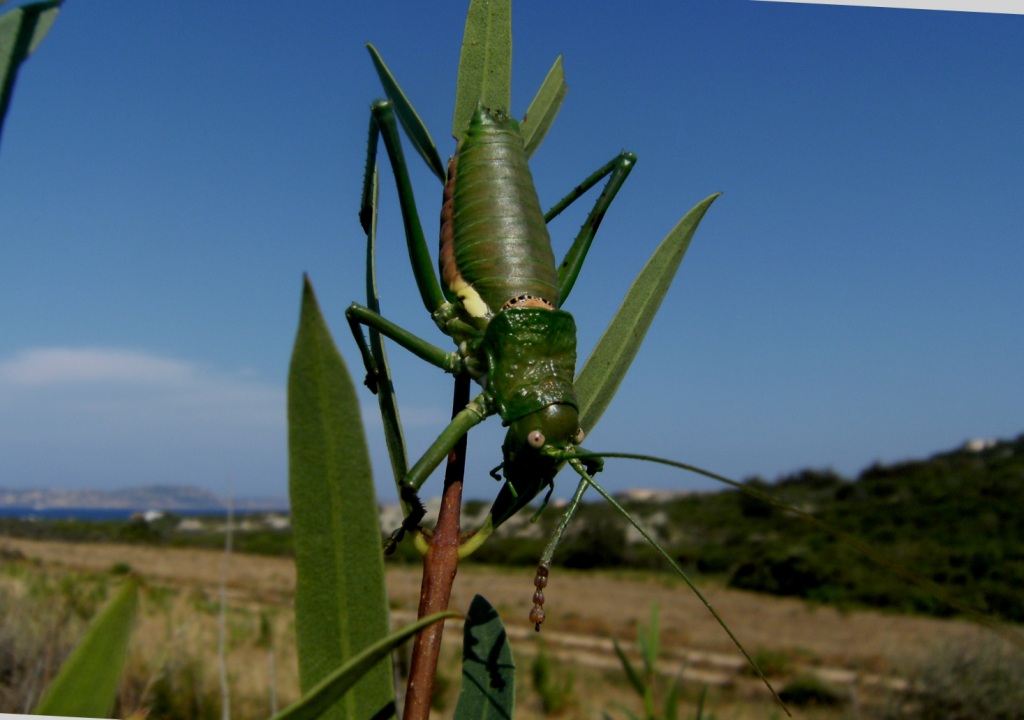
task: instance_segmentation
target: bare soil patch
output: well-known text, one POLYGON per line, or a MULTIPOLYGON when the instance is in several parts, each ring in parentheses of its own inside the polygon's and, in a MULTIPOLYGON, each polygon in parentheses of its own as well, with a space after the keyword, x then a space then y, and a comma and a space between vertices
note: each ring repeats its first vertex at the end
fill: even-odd
MULTIPOLYGON (((824 664, 879 671, 888 671, 925 656, 937 642, 975 639, 989 632, 971 622, 891 615, 876 611, 841 611, 793 599, 768 596, 710 585, 701 591, 749 649, 797 650, 824 664)), ((665 647, 684 646, 713 651, 732 652, 732 643, 696 597, 681 583, 662 575, 654 578, 610 572, 579 572, 554 568, 547 594, 548 618, 543 631, 634 639, 638 623, 647 622, 652 602, 658 602, 665 647)), ((1 544, 49 565, 96 571, 108 571, 117 562, 127 563, 150 583, 217 592, 223 560, 221 552, 195 549, 169 549, 117 544, 86 544, 6 539, 1 544)), ((485 594, 510 626, 527 626, 532 599, 532 571, 466 565, 460 570, 453 594, 453 607, 466 609, 475 593, 485 594)), ((235 554, 230 560, 227 586, 233 599, 289 605, 294 595, 295 575, 292 559, 235 554)), ((391 566, 388 570, 389 596, 394 609, 415 610, 418 598, 420 569, 414 566, 391 566)))
MULTIPOLYGON (((611 653, 610 636, 630 643, 635 637, 638 624, 646 624, 652 603, 659 604, 664 650, 675 665, 665 670, 672 675, 684 666, 692 680, 715 685, 722 676, 757 689, 757 681, 745 676, 745 663, 722 629, 686 586, 665 576, 650 578, 637 573, 577 572, 554 568, 547 594, 548 621, 540 635, 557 658, 615 672, 618 665, 611 653)), ((946 644, 975 642, 992 632, 966 621, 910 617, 867 611, 845 612, 800 601, 733 590, 711 584, 701 590, 750 651, 782 652, 798 663, 832 674, 842 684, 871 675, 890 679, 946 644)), ((224 557, 219 551, 108 544, 83 544, 0 538, 0 547, 50 567, 105 572, 117 563, 127 563, 150 584, 200 592, 208 598, 217 597, 224 557)), ((452 599, 453 609, 466 609, 475 593, 484 594, 506 621, 517 652, 533 656, 538 638, 527 620, 532 600, 532 570, 467 566, 460 569, 452 599)), ((235 554, 230 560, 227 585, 233 603, 290 606, 294 594, 295 576, 292 559, 235 554)), ((410 620, 419 599, 419 566, 391 566, 388 571, 389 598, 397 620, 410 620)), ((448 632, 445 639, 458 640, 457 632, 448 632)))

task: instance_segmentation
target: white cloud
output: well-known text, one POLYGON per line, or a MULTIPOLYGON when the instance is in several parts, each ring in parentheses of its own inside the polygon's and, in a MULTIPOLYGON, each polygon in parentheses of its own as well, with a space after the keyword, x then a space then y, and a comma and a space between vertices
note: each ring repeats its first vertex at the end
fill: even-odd
POLYGON ((247 372, 226 372, 195 363, 134 350, 111 348, 32 348, 0 361, 0 485, 27 485, 107 487, 167 482, 211 486, 229 472, 250 488, 244 494, 283 494, 287 475, 286 440, 286 407, 284 382, 270 383, 247 372))
MULTIPOLYGON (((195 484, 221 493, 225 476, 231 474, 236 495, 285 495, 287 491, 287 439, 285 378, 271 384, 249 368, 226 370, 137 350, 99 347, 81 348, 51 347, 26 349, 0 361, 0 486, 31 486, 100 488, 159 483, 195 484)), ((400 411, 411 460, 417 459, 449 422, 448 385, 443 385, 430 398, 408 387, 400 411)), ((380 417, 375 398, 360 387, 359 397, 374 464, 383 492, 393 494, 380 417)), ((499 437, 485 444, 492 452, 479 452, 476 475, 484 476, 495 463, 499 437)))
POLYGON ((27 387, 62 384, 105 383, 142 385, 187 383, 196 376, 196 367, 187 363, 129 350, 101 348, 40 348, 23 351, 10 360, 0 362, 0 385, 27 387))

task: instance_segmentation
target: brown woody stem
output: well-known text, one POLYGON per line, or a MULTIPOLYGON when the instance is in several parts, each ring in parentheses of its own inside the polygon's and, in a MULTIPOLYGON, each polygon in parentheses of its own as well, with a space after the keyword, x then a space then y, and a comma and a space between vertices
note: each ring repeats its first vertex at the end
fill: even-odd
MULTIPOLYGON (((461 507, 467 436, 463 435, 448 456, 442 501, 437 522, 429 548, 425 556, 418 617, 423 617, 447 609, 457 571, 461 507)), ((435 623, 415 636, 403 716, 405 720, 428 720, 434 681, 437 670, 444 623, 435 623)), ((453 401, 453 417, 469 403, 469 375, 463 374, 456 377, 453 401)))

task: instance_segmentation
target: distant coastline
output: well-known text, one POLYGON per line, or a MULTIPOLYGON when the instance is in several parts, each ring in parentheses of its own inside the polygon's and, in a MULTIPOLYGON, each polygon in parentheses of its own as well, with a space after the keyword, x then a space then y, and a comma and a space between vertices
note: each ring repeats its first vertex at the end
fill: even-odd
MULTIPOLYGON (((227 511, 227 500, 200 488, 185 486, 152 485, 112 490, 89 490, 41 489, 36 488, 24 489, 0 487, 0 517, 36 517, 50 519, 66 517, 98 519, 126 519, 137 513, 152 511, 197 514, 219 514, 227 511)), ((286 511, 289 503, 283 498, 233 498, 231 503, 234 510, 239 512, 286 511)))
MULTIPOLYGON (((4 506, 0 506, 0 518, 12 518, 22 520, 54 521, 60 520, 107 521, 126 521, 135 516, 140 516, 152 510, 151 508, 79 508, 71 507, 47 508, 4 506)), ((224 508, 214 509, 174 510, 174 514, 191 515, 222 515, 227 513, 224 508)))

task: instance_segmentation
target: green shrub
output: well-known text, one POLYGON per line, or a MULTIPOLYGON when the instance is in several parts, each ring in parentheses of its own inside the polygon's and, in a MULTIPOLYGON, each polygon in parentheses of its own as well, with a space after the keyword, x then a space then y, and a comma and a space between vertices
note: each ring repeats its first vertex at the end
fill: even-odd
MULTIPOLYGON (((775 677, 785 675, 792 670, 792 661, 789 654, 783 651, 760 648, 752 652, 753 659, 757 666, 765 675, 775 677)), ((758 676, 754 668, 749 665, 743 669, 746 675, 758 676)))
POLYGON ((992 643, 968 645, 951 645, 933 654, 915 672, 909 701, 900 703, 900 707, 890 710, 885 720, 1024 720, 1024 655, 1021 651, 992 643))
POLYGON ((152 686, 146 700, 149 720, 221 720, 219 689, 204 682, 201 662, 193 657, 185 660, 173 660, 160 672, 152 686))
POLYGON ((779 692, 779 696, 786 705, 797 707, 806 707, 810 706, 829 707, 838 706, 846 702, 847 698, 843 693, 829 686, 813 675, 803 675, 795 678, 787 683, 779 692))
POLYGON ((132 566, 128 563, 123 561, 114 563, 109 570, 110 574, 117 575, 125 575, 130 574, 133 570, 132 566))

